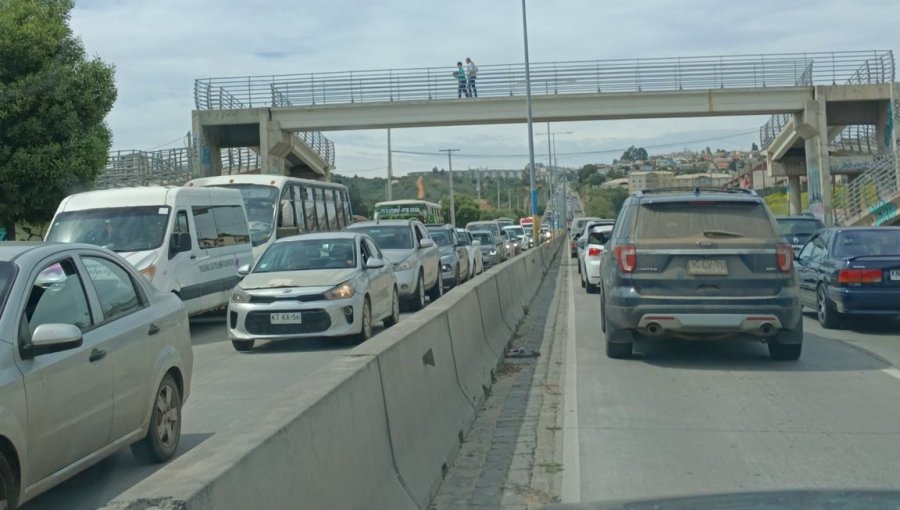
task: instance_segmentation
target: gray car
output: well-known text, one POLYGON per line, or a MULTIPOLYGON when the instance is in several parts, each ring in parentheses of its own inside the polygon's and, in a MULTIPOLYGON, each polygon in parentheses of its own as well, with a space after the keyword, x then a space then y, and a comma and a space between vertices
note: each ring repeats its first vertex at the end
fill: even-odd
POLYGON ((468 223, 465 228, 470 231, 487 231, 491 233, 498 242, 498 250, 500 254, 500 261, 507 260, 511 256, 508 252, 505 240, 505 236, 502 235, 500 223, 496 220, 482 220, 468 223))
POLYGON ((480 245, 480 241, 474 239, 469 231, 458 227, 456 230, 459 238, 464 244, 469 257, 469 271, 468 280, 483 272, 484 267, 483 262, 483 254, 480 245))
POLYGON ((484 268, 488 268, 498 264, 503 261, 503 253, 505 252, 504 243, 488 231, 473 230, 469 231, 473 239, 480 243, 479 247, 482 253, 482 262, 484 268))
POLYGON ((469 263, 468 254, 465 246, 460 240, 455 230, 450 224, 445 225, 428 225, 427 228, 432 238, 440 249, 441 265, 441 271, 444 284, 448 289, 463 283, 467 279, 469 272, 469 263))
POLYGON ((392 267, 368 235, 352 232, 328 232, 297 235, 279 239, 267 248, 252 268, 245 266, 238 270, 243 279, 234 289, 228 307, 228 335, 237 351, 251 350, 256 340, 280 340, 298 338, 352 336, 358 343, 372 338, 373 322, 382 321, 387 328, 399 322, 400 306, 399 292, 392 267))
POLYGON ((395 276, 398 282, 401 301, 408 310, 415 311, 422 309, 426 303, 426 294, 433 302, 442 296, 443 288, 439 250, 424 225, 416 219, 398 220, 366 221, 355 223, 345 228, 345 231, 365 233, 371 237, 387 259, 392 263, 395 276))
POLYGON ((792 250, 779 233, 774 218, 762 199, 750 190, 706 190, 698 188, 693 191, 647 191, 635 193, 626 200, 601 257, 601 328, 606 334, 606 354, 614 358, 631 356, 635 336, 717 339, 751 337, 767 343, 772 359, 798 360, 802 348, 803 326, 798 289, 794 272, 792 250))
POLYGON ((0 242, 0 369, 3 375, 0 387, 0 482, 2 489, 0 508, 14 508, 128 445, 139 459, 149 462, 164 462, 173 456, 180 442, 181 409, 189 394, 193 362, 188 320, 184 305, 176 295, 155 290, 125 259, 106 249, 84 244, 0 242))

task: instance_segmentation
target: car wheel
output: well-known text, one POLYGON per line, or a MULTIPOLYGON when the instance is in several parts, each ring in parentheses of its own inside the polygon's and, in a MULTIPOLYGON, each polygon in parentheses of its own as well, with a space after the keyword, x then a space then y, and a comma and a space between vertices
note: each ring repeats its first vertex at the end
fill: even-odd
POLYGON ((606 310, 604 306, 603 310, 605 326, 605 341, 606 353, 609 358, 622 359, 631 357, 633 350, 633 334, 629 331, 620 329, 610 322, 605 319, 606 310))
POLYGON ((18 506, 18 496, 19 488, 18 477, 5 457, 0 453, 0 509, 16 509, 18 506))
POLYGON ((414 296, 409 300, 409 306, 410 310, 414 312, 422 309, 425 305, 425 297, 424 278, 420 272, 417 282, 417 284, 414 296))
POLYGON ((251 351, 254 345, 255 341, 253 340, 232 340, 232 344, 236 351, 244 352, 251 351))
POLYGON ((180 438, 182 419, 181 411, 182 403, 180 392, 172 376, 167 374, 163 379, 156 393, 147 434, 143 439, 131 445, 132 453, 142 461, 150 463, 160 463, 168 460, 175 454, 180 438))
POLYGON ((371 309, 371 303, 367 295, 364 301, 361 319, 361 329, 359 333, 354 336, 354 340, 358 343, 362 343, 368 340, 372 337, 373 329, 371 309))
POLYGON ((835 329, 839 327, 840 323, 840 314, 835 310, 834 305, 827 295, 824 285, 820 285, 817 289, 817 319, 824 329, 835 329))
POLYGON ((400 315, 399 298, 398 292, 395 287, 393 290, 392 306, 392 310, 391 315, 383 320, 383 323, 386 329, 387 328, 391 327, 399 322, 400 315))
POLYGON ((582 274, 579 278, 582 289, 586 287, 586 284, 583 276, 582 274))
POLYGON ((591 294, 593 294, 597 292, 597 286, 589 282, 585 282, 585 285, 586 293, 591 294))
POLYGON ((603 293, 601 290, 601 304, 600 302, 601 318, 600 320, 601 324, 601 331, 605 333, 606 331, 606 321, 605 302, 605 298, 603 293))
POLYGON ((459 285, 461 283, 460 278, 461 273, 460 272, 460 268, 458 264, 455 267, 455 278, 454 287, 459 285))
POLYGON ((581 263, 579 260, 579 263, 577 265, 578 274, 582 274, 582 270, 581 263))
POLYGON ((431 301, 433 302, 440 298, 443 294, 443 278, 441 273, 439 272, 435 285, 429 290, 428 294, 431 301))

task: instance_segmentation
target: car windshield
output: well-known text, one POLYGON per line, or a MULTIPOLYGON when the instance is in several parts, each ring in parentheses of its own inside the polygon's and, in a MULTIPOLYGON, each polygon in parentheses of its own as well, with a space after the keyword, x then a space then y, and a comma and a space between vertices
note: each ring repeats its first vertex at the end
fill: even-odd
POLYGON ((495 244, 491 235, 487 233, 482 233, 474 232, 470 235, 472 235, 473 239, 479 241, 483 245, 495 244))
POLYGON ((362 232, 373 238, 377 246, 382 250, 407 250, 413 248, 413 240, 411 231, 409 226, 404 225, 398 226, 392 226, 375 225, 371 226, 350 227, 349 229, 358 232, 362 232))
POLYGON ((429 232, 432 238, 438 246, 451 246, 451 242, 450 235, 447 231, 441 230, 430 230, 429 232))
POLYGON ((164 206, 133 206, 62 212, 55 217, 47 238, 47 242, 86 243, 105 247, 117 252, 128 252, 152 250, 161 246, 166 231, 171 208, 164 206))
POLYGON ((505 230, 513 232, 514 235, 525 235, 525 230, 521 227, 507 227, 505 230))
POLYGON ((232 184, 221 186, 226 188, 239 189, 243 197, 253 246, 257 246, 266 242, 272 234, 275 214, 275 203, 278 192, 278 188, 266 185, 246 184, 232 184))
POLYGON ((16 267, 12 262, 0 261, 0 317, 2 317, 3 311, 8 297, 9 297, 16 273, 16 267))
POLYGON ((593 230, 589 233, 588 240, 589 244, 604 244, 608 241, 609 235, 609 231, 594 231, 593 230))
POLYGON ((499 235, 500 231, 499 226, 495 223, 482 223, 480 224, 472 224, 466 227, 469 230, 484 230, 489 231, 495 235, 499 235))
POLYGON ((272 245, 263 253, 253 271, 255 273, 333 269, 343 269, 356 267, 356 253, 355 244, 352 239, 304 239, 295 241, 279 242, 272 245))
POLYGON ((835 257, 840 258, 863 256, 878 256, 887 255, 900 256, 900 230, 876 229, 871 230, 856 230, 839 232, 835 238, 834 251, 835 257))
POLYGON ((770 218, 764 206, 756 202, 745 202, 694 201, 690 202, 667 202, 642 204, 638 211, 635 237, 642 239, 677 239, 702 236, 713 238, 734 237, 769 238, 775 235, 770 218))

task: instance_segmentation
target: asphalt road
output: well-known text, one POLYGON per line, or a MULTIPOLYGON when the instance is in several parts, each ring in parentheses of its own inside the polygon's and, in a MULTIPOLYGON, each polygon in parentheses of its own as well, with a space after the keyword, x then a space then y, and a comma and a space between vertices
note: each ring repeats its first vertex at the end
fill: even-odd
POLYGON ((637 356, 630 360, 611 360, 604 354, 604 337, 599 327, 599 295, 587 295, 580 286, 575 266, 570 264, 570 310, 565 380, 565 414, 562 501, 652 500, 672 496, 794 489, 900 489, 900 369, 900 319, 855 321, 849 330, 829 331, 821 329, 810 312, 805 318, 804 353, 798 362, 773 362, 760 342, 695 342, 664 340, 636 343, 637 356))
MULTIPOLYGON (((193 378, 190 396, 183 409, 182 435, 177 455, 181 456, 239 417, 260 410, 266 403, 268 395, 299 381, 325 366, 333 358, 354 346, 342 339, 320 339, 257 343, 253 351, 246 353, 236 352, 227 338, 224 313, 220 312, 191 319, 191 331, 194 356, 193 378)), ((165 465, 142 464, 126 448, 21 507, 26 510, 97 509, 165 465)), ((376 334, 384 329, 380 322, 375 329, 376 334)), ((401 321, 410 314, 402 313, 401 321)))

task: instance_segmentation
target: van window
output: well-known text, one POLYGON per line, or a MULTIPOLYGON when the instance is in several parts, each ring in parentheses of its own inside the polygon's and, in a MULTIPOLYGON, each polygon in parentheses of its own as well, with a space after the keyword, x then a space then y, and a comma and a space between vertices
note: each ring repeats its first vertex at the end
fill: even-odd
POLYGON ((180 210, 177 214, 175 223, 174 228, 174 233, 178 234, 185 233, 189 234, 190 232, 189 223, 186 211, 180 210))
POLYGON ((287 228, 296 227, 295 214, 293 209, 294 207, 292 195, 292 187, 286 187, 283 192, 280 201, 280 206, 278 218, 278 228, 287 228))
POLYGON ((201 249, 208 249, 216 247, 216 242, 218 238, 218 234, 213 213, 210 207, 200 206, 192 206, 192 213, 194 217, 194 221, 197 232, 197 238, 198 244, 201 249))
POLYGON ((241 244, 246 244, 250 242, 248 227, 243 210, 240 206, 217 206, 212 208, 216 226, 217 234, 216 246, 229 246, 241 244))

